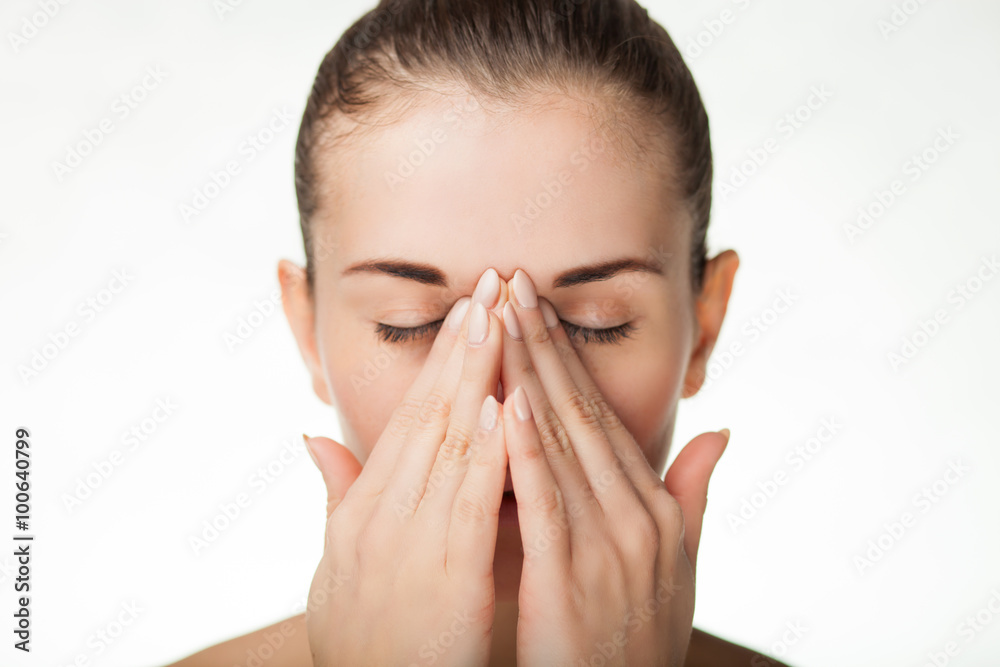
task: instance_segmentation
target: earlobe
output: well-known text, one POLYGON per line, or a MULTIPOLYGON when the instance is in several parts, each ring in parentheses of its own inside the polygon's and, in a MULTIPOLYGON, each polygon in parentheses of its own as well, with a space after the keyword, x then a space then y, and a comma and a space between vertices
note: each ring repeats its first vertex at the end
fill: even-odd
POLYGON ((736 272, 739 266, 739 258, 736 252, 727 249, 706 263, 701 292, 695 302, 695 312, 696 326, 695 340, 684 381, 682 398, 689 398, 695 395, 703 385, 706 375, 708 361, 713 351, 724 320, 736 272))
POLYGON ((282 303, 284 312, 302 357, 310 374, 315 394, 325 403, 332 404, 319 356, 316 338, 314 300, 303 268, 288 260, 282 258, 278 265, 278 277, 282 295, 282 303))

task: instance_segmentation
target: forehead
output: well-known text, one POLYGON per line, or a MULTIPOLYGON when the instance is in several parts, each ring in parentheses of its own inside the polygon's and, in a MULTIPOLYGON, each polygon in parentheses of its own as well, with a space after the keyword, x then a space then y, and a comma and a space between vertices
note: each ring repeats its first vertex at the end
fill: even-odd
POLYGON ((603 124, 581 104, 563 97, 525 111, 489 112, 468 96, 435 99, 409 111, 403 118, 366 135, 337 167, 335 210, 326 213, 339 250, 328 259, 339 269, 364 259, 391 256, 441 266, 462 290, 490 265, 506 276, 521 266, 540 282, 564 268, 626 256, 662 259, 664 246, 677 244, 685 227, 661 164, 630 158, 620 129, 603 124))

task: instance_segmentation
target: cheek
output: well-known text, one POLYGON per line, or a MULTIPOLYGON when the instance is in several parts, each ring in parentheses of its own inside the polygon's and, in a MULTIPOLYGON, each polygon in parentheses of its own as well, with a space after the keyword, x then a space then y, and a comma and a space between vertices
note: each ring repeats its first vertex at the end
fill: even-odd
POLYGON ((419 373, 426 357, 426 352, 417 354, 405 346, 379 345, 376 341, 366 340, 363 335, 347 336, 342 334, 330 342, 334 353, 327 355, 323 366, 339 413, 347 446, 367 457, 381 435, 392 414, 419 373))
POLYGON ((662 338, 655 340, 651 338, 624 346, 620 349, 589 352, 584 348, 580 356, 601 392, 637 442, 654 470, 660 470, 666 460, 669 447, 669 437, 676 413, 686 367, 682 346, 675 344, 664 344, 662 338))

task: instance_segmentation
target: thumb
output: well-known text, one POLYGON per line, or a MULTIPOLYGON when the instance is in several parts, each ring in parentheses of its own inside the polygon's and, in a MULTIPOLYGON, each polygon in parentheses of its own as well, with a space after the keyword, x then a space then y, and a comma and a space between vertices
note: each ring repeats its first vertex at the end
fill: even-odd
POLYGON ((321 472, 327 491, 327 509, 326 514, 328 519, 344 497, 350 487, 361 473, 362 467, 353 453, 341 444, 331 439, 323 437, 311 437, 303 435, 307 450, 321 472))
POLYGON ((676 500, 681 508, 684 520, 684 547, 693 570, 696 568, 696 560, 705 509, 707 501, 707 491, 710 478, 729 441, 729 428, 718 432, 703 433, 691 440, 678 455, 665 476, 665 483, 668 491, 676 500))

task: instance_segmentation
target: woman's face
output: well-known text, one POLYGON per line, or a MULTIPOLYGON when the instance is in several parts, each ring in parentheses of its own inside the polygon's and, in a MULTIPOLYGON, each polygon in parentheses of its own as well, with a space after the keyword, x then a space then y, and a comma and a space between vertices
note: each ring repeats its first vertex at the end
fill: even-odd
MULTIPOLYGON (((484 271, 492 267, 505 282, 521 267, 563 320, 578 327, 602 329, 629 324, 630 334, 614 343, 567 328, 585 367, 661 477, 668 452, 679 398, 698 389, 723 316, 737 262, 731 250, 710 261, 703 292, 695 295, 690 280, 691 221, 677 214, 681 206, 662 187, 663 173, 653 165, 631 165, 616 159, 612 135, 601 132, 578 104, 565 99, 530 114, 492 116, 468 98, 429 103, 364 141, 320 187, 335 193, 314 223, 315 284, 311 300, 298 267, 284 260, 280 268, 286 311, 320 398, 338 409, 345 443, 363 463, 424 363, 442 319, 461 296, 471 295, 484 271), (390 342, 379 338, 379 325, 406 328, 439 323, 405 340, 390 342), (626 260, 633 264, 619 271, 582 269, 626 260)), ((495 312, 501 312, 509 290, 504 283, 495 312)))

